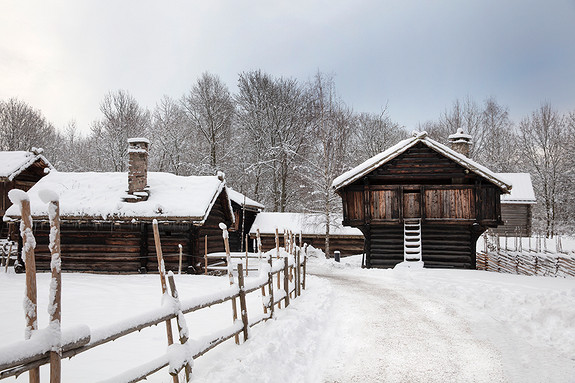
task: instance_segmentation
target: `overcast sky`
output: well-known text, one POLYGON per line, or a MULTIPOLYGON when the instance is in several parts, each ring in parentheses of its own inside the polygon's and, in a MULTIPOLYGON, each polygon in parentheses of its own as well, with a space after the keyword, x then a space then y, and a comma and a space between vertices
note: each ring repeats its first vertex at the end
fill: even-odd
POLYGON ((202 72, 217 73, 235 93, 239 73, 257 68, 275 76, 287 76, 306 81, 318 70, 335 75, 337 89, 342 99, 356 111, 377 113, 387 104, 391 118, 411 130, 427 120, 435 119, 458 98, 469 96, 479 102, 492 95, 509 108, 513 119, 518 120, 546 102, 562 112, 575 111, 575 0, 456 0, 338 1, 334 0, 244 1, 133 0, 15 1, 0 0, 0 99, 16 97, 39 109, 58 128, 75 119, 78 127, 86 131, 93 120, 100 118, 99 105, 107 91, 127 89, 141 104, 151 110, 164 94, 178 99, 187 91, 202 72))

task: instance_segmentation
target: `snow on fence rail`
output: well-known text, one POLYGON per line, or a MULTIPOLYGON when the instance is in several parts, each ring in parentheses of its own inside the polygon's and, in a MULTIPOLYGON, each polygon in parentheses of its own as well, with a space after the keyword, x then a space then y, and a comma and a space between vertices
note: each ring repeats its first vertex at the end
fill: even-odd
POLYGON ((560 277, 575 277, 575 255, 563 250, 561 237, 555 237, 555 250, 548 249, 547 240, 538 237, 533 240, 529 238, 489 236, 484 234, 483 249, 477 252, 476 266, 478 270, 525 275, 530 275, 560 277))
MULTIPOLYGON (((167 322, 169 348, 166 354, 114 377, 109 381, 118 382, 137 382, 168 366, 174 382, 178 382, 178 372, 185 370, 186 381, 190 380, 192 361, 218 345, 234 337, 239 345, 239 335, 243 333, 244 343, 248 338, 248 329, 274 316, 274 307, 283 301, 286 308, 290 303, 290 297, 296 298, 301 295, 301 290, 305 288, 305 280, 307 256, 301 257, 301 247, 296 247, 292 241, 289 246, 289 252, 277 246, 274 259, 270 251, 262 256, 260 247, 259 258, 268 261, 260 264, 259 276, 246 282, 244 278, 243 265, 238 263, 237 285, 232 273, 226 226, 222 227, 229 268, 230 287, 219 292, 183 300, 179 299, 172 271, 167 275, 171 292, 169 296, 166 288, 161 246, 157 232, 157 222, 154 221, 159 270, 162 281, 164 299, 161 307, 111 325, 91 331, 86 325, 64 332, 50 328, 39 330, 35 329, 30 339, 5 346, 0 349, 0 379, 19 375, 30 370, 30 382, 39 382, 39 367, 50 362, 56 352, 58 356, 58 366, 56 375, 53 374, 54 369, 51 365, 51 382, 60 382, 59 362, 60 358, 69 358, 111 341, 151 326, 167 322), (233 303, 233 321, 231 326, 216 333, 193 340, 189 336, 184 315, 228 301, 233 303), (263 299, 263 312, 249 318, 245 296, 261 289, 263 299), (180 344, 171 344, 171 319, 176 319, 180 344), (236 298, 240 301, 241 318, 237 319, 236 298), (278 285, 274 286, 273 275, 277 275, 278 285), (279 285, 283 273, 283 286, 279 285), (266 286, 269 293, 266 297, 266 286)), ((59 230, 55 230, 50 245, 59 243, 59 230)), ((28 236, 32 235, 31 230, 24 230, 28 236)), ((33 257, 26 260, 33 263, 33 257)), ((34 241, 32 236, 30 240, 30 245, 34 241)))

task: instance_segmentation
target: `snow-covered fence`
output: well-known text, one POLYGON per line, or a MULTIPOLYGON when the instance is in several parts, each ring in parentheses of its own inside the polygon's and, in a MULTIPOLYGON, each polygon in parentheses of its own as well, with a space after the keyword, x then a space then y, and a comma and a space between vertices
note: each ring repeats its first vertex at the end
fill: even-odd
POLYGON ((549 244, 545 238, 538 237, 534 238, 508 237, 490 236, 484 235, 482 248, 477 253, 476 266, 478 270, 516 274, 561 277, 575 277, 575 254, 563 250, 561 237, 556 237, 554 248, 549 244))
MULTIPOLYGON (((274 306, 283 301, 286 307, 290 302, 290 296, 297 297, 305 286, 305 277, 306 257, 300 255, 300 249, 295 249, 295 255, 282 250, 278 259, 271 251, 261 257, 268 262, 261 262, 258 276, 248 281, 244 280, 243 265, 239 263, 237 280, 227 288, 216 293, 187 299, 179 299, 171 271, 168 275, 171 294, 164 294, 163 306, 112 325, 92 330, 85 326, 60 334, 61 358, 69 358, 127 335, 158 324, 177 319, 181 344, 170 345, 166 354, 115 377, 109 380, 116 382, 137 382, 169 365, 171 374, 176 374, 188 365, 191 373, 192 360, 199 357, 220 344, 243 333, 244 341, 247 340, 249 328, 274 316, 274 306), (239 298, 241 319, 233 321, 231 326, 213 334, 194 339, 190 338, 185 323, 184 315, 239 298), (263 300, 263 312, 248 316, 245 295, 264 289, 263 300), (275 287, 273 281, 273 275, 282 276, 285 285, 275 287), (264 295, 266 287, 269 295, 264 295)), ((52 340, 40 335, 48 333, 37 332, 31 339, 0 348, 0 379, 15 376, 49 363, 52 340)), ((159 266, 164 263, 160 259, 159 266)))

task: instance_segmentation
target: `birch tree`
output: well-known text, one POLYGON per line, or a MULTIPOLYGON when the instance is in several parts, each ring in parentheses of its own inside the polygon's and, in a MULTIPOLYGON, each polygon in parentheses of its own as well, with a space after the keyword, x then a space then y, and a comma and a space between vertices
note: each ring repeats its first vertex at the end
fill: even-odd
POLYGON ((226 145, 230 138, 232 122, 235 112, 235 108, 233 100, 226 85, 222 82, 218 76, 207 73, 204 73, 197 81, 190 91, 182 100, 182 105, 189 122, 193 128, 198 131, 209 149, 207 156, 211 169, 210 173, 215 173, 222 165, 223 157, 227 154, 225 151, 226 145))
POLYGON ((239 93, 236 98, 238 106, 238 126, 245 132, 245 136, 251 148, 251 165, 247 170, 251 173, 254 184, 253 196, 272 206, 274 211, 285 211, 295 196, 293 184, 294 178, 293 167, 307 140, 306 134, 309 124, 308 119, 306 94, 296 80, 284 78, 274 78, 260 71, 253 71, 240 74, 238 87, 239 93))
POLYGON ((150 123, 150 113, 139 105, 135 98, 126 91, 120 90, 115 92, 111 92, 106 95, 100 105, 100 110, 103 115, 102 119, 94 122, 91 128, 92 137, 99 160, 96 170, 121 172, 127 170, 127 139, 133 137, 142 137, 148 134, 150 123))
POLYGON ((333 227, 338 224, 334 219, 341 211, 341 201, 331 186, 333 180, 343 172, 348 161, 349 145, 351 141, 351 135, 353 114, 351 110, 344 105, 337 95, 333 77, 318 72, 309 84, 311 126, 310 145, 308 151, 301 161, 302 165, 298 167, 298 173, 306 176, 310 191, 309 206, 308 210, 314 213, 322 213, 325 226, 325 254, 328 259, 331 255, 330 244, 330 237, 333 227))
POLYGON ((542 208, 545 226, 545 233, 548 238, 556 234, 556 223, 558 216, 558 207, 563 186, 566 180, 565 176, 573 165, 568 162, 568 150, 567 146, 568 138, 565 119, 548 104, 543 104, 540 108, 521 121, 519 126, 521 143, 524 158, 534 175, 534 184, 538 197, 543 200, 538 205, 542 208))
POLYGON ((156 106, 152 115, 152 120, 150 132, 150 137, 152 145, 150 152, 150 167, 156 171, 173 173, 177 175, 187 175, 194 174, 197 157, 193 158, 197 148, 194 144, 194 137, 187 121, 183 108, 171 98, 164 96, 156 106))
POLYGON ((11 98, 6 101, 0 101, 0 150, 10 151, 19 150, 29 150, 33 147, 42 147, 48 150, 52 149, 55 142, 56 131, 52 124, 48 122, 39 110, 35 109, 26 103, 15 98, 11 98))

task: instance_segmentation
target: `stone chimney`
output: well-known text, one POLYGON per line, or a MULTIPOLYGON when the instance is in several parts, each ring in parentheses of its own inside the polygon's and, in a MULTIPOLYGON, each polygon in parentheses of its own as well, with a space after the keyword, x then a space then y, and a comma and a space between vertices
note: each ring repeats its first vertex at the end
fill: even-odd
POLYGON ((125 202, 132 202, 147 201, 149 194, 147 184, 148 158, 148 153, 149 141, 145 138, 131 138, 127 140, 129 145, 128 152, 129 159, 128 182, 128 194, 125 198, 125 202))
POLYGON ((457 133, 448 136, 449 144, 450 148, 459 153, 465 155, 463 156, 470 157, 470 151, 472 143, 472 136, 468 134, 465 134, 462 128, 458 128, 457 133))

